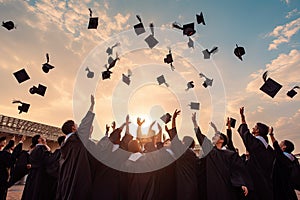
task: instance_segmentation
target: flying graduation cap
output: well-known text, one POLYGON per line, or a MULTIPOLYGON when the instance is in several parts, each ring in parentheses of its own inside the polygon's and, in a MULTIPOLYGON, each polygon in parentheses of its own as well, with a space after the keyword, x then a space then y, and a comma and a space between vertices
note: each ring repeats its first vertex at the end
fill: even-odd
POLYGON ((12 29, 16 28, 16 27, 13 21, 9 21, 5 22, 3 20, 2 25, 2 26, 8 30, 12 30, 12 29))
POLYGON ((199 24, 203 23, 201 24, 206 25, 204 19, 203 14, 201 11, 200 15, 196 14, 196 19, 198 24, 199 24))
POLYGON ((106 52, 108 55, 112 55, 113 51, 113 48, 114 48, 120 45, 120 44, 118 41, 117 43, 112 46, 112 47, 108 47, 106 51, 106 52))
POLYGON ((169 49, 169 55, 168 53, 164 59, 164 63, 170 64, 172 72, 173 71, 175 70, 175 68, 172 63, 173 63, 172 52, 171 54, 171 49, 169 49))
POLYGON ((210 59, 210 55, 213 54, 217 53, 218 51, 218 47, 213 47, 212 50, 209 51, 208 49, 203 50, 202 52, 204 56, 204 59, 210 59))
POLYGON ((13 103, 18 103, 22 105, 18 106, 19 114, 23 113, 21 112, 26 112, 27 113, 29 109, 30 105, 30 104, 22 102, 23 101, 17 100, 13 100, 12 103, 15 104, 13 103))
POLYGON ((152 23, 150 23, 149 28, 150 26, 151 33, 145 40, 145 41, 151 49, 156 46, 159 42, 158 41, 154 36, 154 24, 152 23))
POLYGON ((85 70, 85 71, 89 72, 87 74, 87 78, 93 78, 94 76, 94 72, 92 72, 87 66, 85 70))
MULTIPOLYGON (((230 124, 230 125, 231 128, 235 128, 236 123, 236 119, 232 118, 229 118, 230 124)), ((226 123, 226 126, 228 126, 228 120, 226 123)))
POLYGON ((41 96, 44 96, 47 88, 46 86, 39 84, 38 87, 34 86, 29 89, 29 92, 32 94, 37 94, 41 96))
POLYGON ((264 71, 263 77, 262 75, 264 82, 264 83, 260 88, 261 92, 262 91, 271 97, 274 98, 275 96, 279 91, 282 87, 283 86, 274 80, 270 78, 267 78, 268 74, 268 71, 266 71, 265 73, 264 71))
POLYGON ((136 15, 136 17, 140 23, 139 23, 135 25, 134 24, 134 28, 136 35, 139 35, 145 33, 145 29, 140 16, 138 15, 136 15))
POLYGON ((243 47, 239 47, 236 43, 236 48, 234 50, 234 54, 242 61, 243 60, 242 57, 245 53, 245 49, 243 47))
POLYGON ((169 87, 169 85, 166 81, 164 75, 160 75, 162 76, 157 77, 157 82, 158 80, 159 85, 164 84, 168 87, 169 87))
POLYGON ((118 54, 116 54, 116 58, 111 62, 110 61, 108 68, 107 65, 105 65, 106 71, 103 71, 102 74, 102 78, 103 80, 108 79, 110 79, 110 77, 112 73, 110 70, 111 69, 116 65, 117 60, 121 59, 118 57, 118 54))
POLYGON ((194 88, 194 83, 195 82, 191 81, 187 83, 187 89, 184 89, 187 91, 192 88, 194 88))
POLYGON ((128 75, 122 74, 122 80, 125 84, 130 85, 131 80, 130 79, 131 75, 132 77, 132 72, 129 68, 127 74, 128 75))
POLYGON ((25 69, 22 69, 18 71, 13 73, 13 74, 17 80, 19 84, 26 81, 30 79, 30 78, 25 69))
POLYGON ((46 53, 46 64, 45 62, 42 66, 42 70, 46 73, 48 73, 50 69, 53 69, 55 67, 49 64, 49 55, 50 54, 46 53))
POLYGON ((92 17, 92 12, 91 8, 89 8, 90 16, 88 25, 88 29, 97 29, 98 23, 98 17, 92 17))
POLYGON ((189 40, 188 43, 187 43, 189 48, 194 48, 194 42, 189 36, 189 40))
POLYGON ((170 122, 172 117, 170 113, 167 113, 165 114, 161 117, 159 118, 166 124, 170 122))
POLYGON ((183 35, 191 36, 195 34, 196 32, 196 30, 194 28, 194 23, 184 24, 186 25, 180 26, 182 25, 176 22, 175 22, 172 24, 173 28, 177 28, 178 29, 183 30, 183 35))
POLYGON ((190 106, 191 109, 198 110, 200 109, 200 103, 196 102, 192 102, 187 106, 190 106))
POLYGON ((204 77, 205 79, 204 83, 202 84, 206 89, 207 87, 208 86, 212 86, 213 80, 214 79, 210 79, 206 77, 203 73, 201 73, 199 74, 200 78, 204 77))
POLYGON ((300 89, 300 87, 298 86, 293 87, 290 91, 287 92, 287 97, 288 95, 291 99, 292 98, 298 93, 294 90, 296 89, 300 89))

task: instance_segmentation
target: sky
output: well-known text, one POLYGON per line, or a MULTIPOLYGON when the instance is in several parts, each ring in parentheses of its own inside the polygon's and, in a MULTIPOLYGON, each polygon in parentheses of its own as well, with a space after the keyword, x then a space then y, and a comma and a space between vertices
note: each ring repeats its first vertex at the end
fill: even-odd
MULTIPOLYGON (((0 17, 2 21, 13 21, 17 28, 10 31, 1 26, 0 33, 1 38, 0 55, 0 114, 60 127, 67 119, 74 119, 78 124, 88 109, 90 102, 90 95, 94 93, 96 101, 93 138, 98 139, 103 136, 105 125, 115 120, 118 127, 124 122, 126 115, 130 114, 132 135, 136 133, 136 117, 144 118, 143 132, 146 133, 151 122, 155 120, 163 127, 163 123, 159 118, 166 113, 172 114, 176 108, 182 111, 177 121, 180 137, 187 135, 194 136, 191 116, 193 112, 197 112, 197 120, 203 132, 212 137, 213 131, 209 125, 211 121, 215 123, 220 131, 225 132, 225 122, 227 117, 237 118, 237 128, 240 123, 239 108, 244 106, 247 123, 250 129, 259 121, 273 127, 277 140, 289 139, 295 143, 296 152, 300 152, 300 95, 291 98, 286 95, 287 91, 300 84, 300 2, 296 0, 251 1, 241 0, 218 1, 214 0, 138 1, 121 0, 115 1, 95 1, 91 0, 77 1, 39 0, 0 0, 0 17), (274 98, 269 97, 259 89, 264 82, 261 75, 268 70, 268 77, 274 79, 283 86, 274 98), (194 22, 196 33, 190 37, 194 42, 194 48, 188 48, 189 37, 183 35, 181 30, 172 28, 173 21, 182 24, 194 22), (117 55, 120 59, 112 70, 111 80, 102 80, 101 75, 109 58, 115 59, 117 55), (154 23, 154 37, 160 42, 151 50, 143 40, 151 34, 149 23, 154 23), (12 73, 25 68, 30 77, 28 81, 19 84, 12 73), (47 86, 45 97, 29 94, 29 88, 40 84, 47 86), (31 105, 28 113, 19 113, 16 104, 12 104, 12 99, 18 99, 31 105), (89 8, 93 10, 92 16, 99 18, 98 29, 88 29, 89 8), (136 15, 140 16, 147 32, 140 35, 135 34, 133 27, 138 22, 136 15), (241 61, 233 53, 236 44, 245 48, 246 53, 241 61), (209 59, 203 59, 203 49, 212 49, 215 45, 219 50, 209 59), (46 52, 50 57, 49 63, 55 67, 46 74, 42 70, 42 64, 46 62, 46 52), (172 50, 174 70, 163 61, 170 49, 172 50), (204 79, 199 76, 200 72, 213 80, 213 84, 205 89, 202 85, 204 79), (130 86, 122 81, 122 74, 127 75, 129 69, 132 73, 130 86), (206 25, 196 23, 196 14, 203 13, 206 25), (163 74, 169 86, 159 85, 156 78, 163 74), (200 110, 192 110, 188 105, 192 102, 200 103, 200 110), (117 43, 121 43, 113 49, 113 55, 106 54, 106 49, 117 43), (87 78, 87 67, 95 73, 94 78, 87 78), (188 81, 194 81, 195 87, 186 91, 188 81)), ((235 127, 233 137, 235 145, 243 152, 244 148, 235 127)))

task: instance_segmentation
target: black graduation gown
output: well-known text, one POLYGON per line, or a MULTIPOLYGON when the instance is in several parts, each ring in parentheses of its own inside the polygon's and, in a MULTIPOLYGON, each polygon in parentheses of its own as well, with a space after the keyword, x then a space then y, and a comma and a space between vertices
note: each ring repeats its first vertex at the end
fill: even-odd
POLYGON ((276 157, 273 174, 274 192, 274 199, 277 200, 283 200, 281 199, 290 200, 297 200, 297 196, 290 182, 290 169, 293 163, 289 158, 284 155, 277 141, 276 140, 273 144, 273 145, 275 152, 276 157))
POLYGON ((29 151, 25 150, 22 150, 16 161, 15 165, 14 166, 11 170, 10 178, 9 183, 9 187, 10 187, 20 180, 27 174, 28 174, 29 170, 28 168, 27 170, 27 164, 29 164, 29 151))
POLYGON ((161 200, 172 200, 176 199, 177 192, 176 194, 176 192, 177 188, 175 187, 177 182, 176 177, 176 161, 173 162, 167 166, 157 171, 157 176, 156 189, 158 192, 158 199, 161 200))
POLYGON ((78 133, 73 133, 61 146, 61 152, 60 167, 57 193, 56 200, 77 200, 90 199, 91 195, 92 181, 91 166, 90 168, 89 156, 88 152, 83 143, 80 139, 78 135, 80 133, 89 134, 92 124, 94 117, 94 113, 89 111, 83 119, 80 124, 77 131, 78 133))
MULTIPOLYGON (((200 199, 215 200, 220 200, 218 199, 227 200, 231 200, 238 199, 236 188, 241 188, 241 186, 247 186, 244 175, 245 171, 245 167, 241 159, 237 154, 238 153, 228 150, 220 150, 214 147, 208 152, 204 152, 204 157, 200 161, 201 170, 201 174, 199 174, 199 186, 200 184, 199 193, 200 199)), ((198 140, 201 146, 202 142, 208 139, 201 132, 198 127, 196 134, 198 140)))
POLYGON ((247 124, 241 124, 238 131, 242 139, 244 144, 250 155, 250 157, 247 163, 246 167, 249 173, 253 180, 254 192, 252 199, 264 200, 268 199, 269 200, 273 200, 273 183, 272 178, 273 164, 275 156, 272 148, 268 144, 267 149, 261 141, 253 136, 250 132, 248 128, 247 124))
POLYGON ((0 200, 5 200, 7 195, 8 183, 9 174, 9 170, 12 164, 12 162, 11 153, 10 153, 6 151, 0 151, 0 200))
POLYGON ((37 145, 32 151, 30 154, 29 158, 29 162, 31 165, 31 167, 28 174, 22 196, 22 200, 34 200, 47 199, 47 192, 48 188, 47 181, 47 176, 45 166, 46 161, 50 153, 44 145, 37 145))
POLYGON ((47 199, 52 200, 54 200, 56 197, 56 193, 58 184, 59 168, 59 164, 61 153, 60 149, 56 149, 53 153, 50 154, 46 164, 46 171, 48 179, 47 182, 48 186, 47 193, 47 199))

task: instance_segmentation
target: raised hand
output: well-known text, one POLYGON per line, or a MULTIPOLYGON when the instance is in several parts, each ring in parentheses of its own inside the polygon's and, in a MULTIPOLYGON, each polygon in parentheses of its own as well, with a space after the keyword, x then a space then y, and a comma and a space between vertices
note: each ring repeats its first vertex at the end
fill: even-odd
POLYGON ((89 111, 93 112, 94 107, 95 103, 95 100, 93 95, 91 95, 91 99, 90 97, 91 103, 89 111))
POLYGON ((244 107, 241 107, 240 110, 240 115, 243 116, 244 116, 244 107))
POLYGON ((181 111, 176 109, 174 112, 173 117, 173 119, 176 119, 178 115, 179 115, 181 111))
POLYGON ((108 136, 109 131, 110 127, 107 123, 106 126, 106 131, 105 135, 108 136))
POLYGON ((157 127, 160 133, 161 131, 162 133, 162 128, 159 123, 157 123, 157 127))
POLYGON ((153 129, 152 128, 156 122, 156 120, 154 120, 150 125, 149 129, 153 129))
POLYGON ((218 131, 216 125, 212 122, 209 123, 212 128, 213 128, 216 134, 218 131))
POLYGON ((142 122, 140 117, 137 118, 137 119, 137 122, 138 126, 143 126, 141 125, 145 122, 145 118, 142 122))
POLYGON ((229 117, 227 117, 227 125, 228 129, 231 129, 231 121, 229 117))
POLYGON ((127 115, 126 118, 126 125, 129 125, 131 123, 129 119, 129 115, 127 115))
POLYGON ((115 121, 113 121, 111 126, 114 132, 115 128, 116 130, 116 125, 115 121))

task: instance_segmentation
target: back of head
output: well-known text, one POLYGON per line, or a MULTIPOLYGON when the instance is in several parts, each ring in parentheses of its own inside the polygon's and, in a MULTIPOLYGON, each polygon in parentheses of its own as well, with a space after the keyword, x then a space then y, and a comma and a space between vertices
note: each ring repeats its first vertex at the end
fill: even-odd
POLYGON ((59 145, 60 147, 64 141, 66 137, 65 136, 61 136, 59 137, 58 137, 57 141, 59 145))
POLYGON ((284 151, 284 152, 291 153, 294 151, 294 144, 290 141, 288 140, 284 140, 284 144, 286 147, 284 151))
POLYGON ((262 123, 258 122, 257 125, 257 127, 259 131, 259 135, 262 136, 267 136, 269 131, 269 127, 266 125, 262 123))
POLYGON ((138 140, 131 140, 128 144, 128 151, 134 153, 140 152, 141 150, 140 144, 138 140))
POLYGON ((5 146, 3 150, 6 151, 4 150, 8 150, 12 148, 12 146, 13 148, 15 143, 14 140, 10 140, 6 146, 5 146))
POLYGON ((161 149, 163 146, 164 145, 163 142, 157 142, 156 145, 157 149, 161 149))
POLYGON ((220 134, 220 139, 222 139, 224 141, 222 145, 222 147, 226 145, 227 145, 228 141, 227 136, 225 134, 221 133, 220 134))
POLYGON ((189 148, 194 148, 195 146, 195 142, 193 138, 189 136, 184 136, 182 142, 183 140, 184 145, 189 148))
POLYGON ((41 136, 39 135, 35 135, 34 137, 33 135, 32 141, 32 145, 31 143, 32 148, 36 146, 39 142, 40 141, 38 141, 41 136))
POLYGON ((6 136, 2 136, 4 137, 0 137, 0 142, 2 142, 6 140, 6 136))
POLYGON ((120 144, 121 135, 122 129, 118 128, 116 129, 111 133, 109 137, 110 141, 114 144, 120 144))
POLYGON ((70 133, 72 133, 73 129, 73 127, 75 124, 76 123, 72 120, 69 120, 67 121, 63 124, 61 129, 64 134, 66 135, 70 133))
POLYGON ((152 152, 156 150, 155 146, 154 146, 153 142, 148 142, 144 145, 145 151, 146 152, 152 152))

